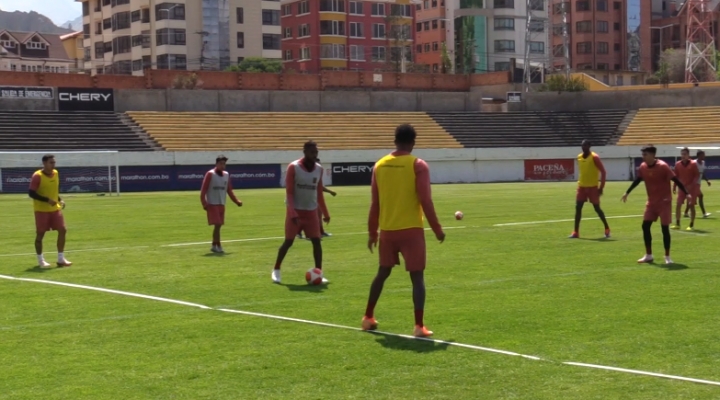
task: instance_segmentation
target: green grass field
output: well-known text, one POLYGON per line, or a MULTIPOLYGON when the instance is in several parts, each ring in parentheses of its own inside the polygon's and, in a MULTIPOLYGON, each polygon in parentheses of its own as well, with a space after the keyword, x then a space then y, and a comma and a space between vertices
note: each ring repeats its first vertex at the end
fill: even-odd
MULTIPOLYGON (((311 243, 298 240, 284 263, 283 285, 271 284, 270 273, 283 232, 283 190, 236 191, 245 204, 242 208, 228 207, 223 257, 208 254, 210 237, 197 192, 124 194, 119 197, 67 196, 66 220, 69 230, 66 254, 75 266, 65 269, 37 270, 33 247, 34 225, 30 200, 22 196, 0 196, 0 275, 64 282, 203 304, 210 310, 141 298, 36 282, 0 279, 0 399, 336 399, 444 399, 720 399, 719 386, 566 365, 570 361, 720 381, 720 303, 717 296, 720 285, 720 223, 715 218, 720 194, 706 187, 706 204, 713 217, 697 220, 698 233, 673 232, 673 266, 635 264, 644 252, 640 227, 645 189, 637 188, 626 205, 618 200, 629 183, 609 183, 603 202, 614 236, 605 241, 599 220, 583 220, 580 240, 566 239, 572 228, 574 214, 574 184, 529 184, 437 185, 433 188, 436 207, 448 235, 445 244, 436 244, 429 231, 426 322, 438 339, 537 356, 541 361, 438 343, 219 311, 224 308, 358 327, 378 260, 365 249, 369 188, 336 188, 340 195, 327 199, 333 219, 327 230, 335 235, 323 241, 328 287, 310 287, 304 283, 304 272, 312 266, 311 243), (451 217, 457 209, 466 213, 463 222, 451 217), (533 221, 550 221, 523 225, 493 225, 533 221)), ((386 285, 376 313, 382 331, 409 335, 414 327, 409 276, 398 268, 386 285)), ((46 235, 46 260, 55 262, 55 232, 46 235)), ((656 259, 663 255, 660 227, 654 226, 656 259)), ((585 217, 596 217, 588 205, 585 217)))

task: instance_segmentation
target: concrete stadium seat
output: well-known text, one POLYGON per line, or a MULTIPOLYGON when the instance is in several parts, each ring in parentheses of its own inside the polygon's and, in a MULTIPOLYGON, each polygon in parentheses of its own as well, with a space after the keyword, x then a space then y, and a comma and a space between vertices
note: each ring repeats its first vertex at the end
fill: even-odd
POLYGON ((111 113, 85 112, 21 111, 0 111, 0 151, 78 151, 107 150, 130 151, 148 151, 155 150, 157 146, 142 137, 143 133, 138 127, 133 127, 122 120, 122 115, 111 113))
POLYGON ((411 123, 418 131, 417 148, 463 148, 461 144, 423 112, 391 113, 365 113, 361 112, 337 113, 277 113, 273 112, 257 113, 233 112, 220 113, 214 112, 126 112, 129 116, 155 140, 167 150, 172 151, 215 150, 219 151, 238 150, 299 150, 307 140, 315 140, 321 150, 388 149, 394 148, 393 137, 395 128, 401 123, 411 123))
POLYGON ((475 148, 510 147, 556 147, 579 146, 583 139, 591 139, 596 146, 611 144, 612 140, 618 133, 618 128, 628 113, 628 110, 603 110, 599 111, 573 112, 519 112, 497 113, 473 112, 432 112, 428 113, 435 121, 466 147, 475 148))
POLYGON ((666 108, 640 109, 631 122, 618 142, 618 145, 673 144, 699 144, 720 143, 720 107, 680 107, 676 108, 666 108))

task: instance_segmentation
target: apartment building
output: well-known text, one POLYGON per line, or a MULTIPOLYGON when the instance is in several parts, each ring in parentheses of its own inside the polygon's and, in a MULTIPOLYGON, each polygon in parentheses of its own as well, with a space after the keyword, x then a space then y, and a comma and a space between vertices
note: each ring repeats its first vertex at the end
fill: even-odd
POLYGON ((449 53, 453 50, 452 40, 449 47, 446 42, 448 34, 446 30, 447 21, 446 14, 445 0, 423 0, 416 3, 416 22, 415 26, 416 34, 415 55, 417 64, 428 65, 431 72, 451 72, 449 71, 442 71, 442 47, 445 43, 449 53))
POLYGON ((281 13, 282 37, 281 43, 284 69, 300 72, 314 73, 322 70, 362 70, 403 71, 408 63, 413 62, 415 8, 410 0, 396 0, 392 2, 380 0, 349 1, 345 0, 281 0, 281 13))
POLYGON ((84 44, 84 69, 92 74, 103 73, 142 75, 144 69, 211 70, 222 70, 241 61, 246 57, 259 57, 280 59, 280 0, 75 0, 82 2, 84 44))
POLYGON ((65 73, 75 72, 75 64, 66 51, 60 35, 35 32, 20 32, 0 30, 0 71, 42 72, 65 73))
MULTIPOLYGON (((556 68, 563 69, 563 41, 567 40, 570 68, 577 71, 592 70, 596 73, 608 70, 646 72, 651 70, 651 0, 565 0, 552 3, 553 39, 553 54, 556 68), (563 16, 565 12, 567 25, 563 26, 563 16), (567 39, 563 38, 563 29, 567 30, 567 39)), ((610 74, 600 74, 599 79, 608 84, 617 84, 610 81, 610 74)))

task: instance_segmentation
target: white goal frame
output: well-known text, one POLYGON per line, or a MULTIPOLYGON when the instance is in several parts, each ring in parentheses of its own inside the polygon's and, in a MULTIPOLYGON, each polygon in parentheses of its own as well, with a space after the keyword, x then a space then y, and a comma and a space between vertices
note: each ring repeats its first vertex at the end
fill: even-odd
POLYGON ((58 160, 58 169, 62 174, 62 169, 70 167, 79 168, 103 168, 107 167, 108 187, 106 193, 110 195, 114 192, 118 197, 120 194, 120 152, 116 150, 94 151, 0 151, 0 193, 3 193, 3 169, 12 168, 28 168, 37 167, 38 169, 42 167, 41 159, 44 154, 52 154, 56 156, 58 160), (71 156, 69 155, 82 157, 67 159, 62 156, 71 156), (112 181, 113 169, 115 174, 115 182, 112 181))

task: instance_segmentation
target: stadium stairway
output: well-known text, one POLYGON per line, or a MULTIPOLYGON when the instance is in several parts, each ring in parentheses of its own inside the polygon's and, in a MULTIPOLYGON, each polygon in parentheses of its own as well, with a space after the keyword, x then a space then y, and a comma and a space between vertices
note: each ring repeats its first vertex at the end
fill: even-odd
POLYGON ((640 109, 619 140, 617 145, 674 144, 715 144, 720 143, 720 134, 718 130, 720 126, 720 107, 680 107, 676 108, 666 108, 640 109))
POLYGON ((484 148, 501 147, 555 147, 580 146, 582 139, 590 139, 595 146, 607 145, 617 133, 619 127, 628 112, 627 110, 600 110, 580 112, 519 112, 497 113, 469 112, 432 112, 428 113, 435 121, 466 147, 484 148))
POLYGON ((143 151, 162 150, 138 126, 124 122, 121 114, 97 112, 9 111, 0 111, 0 151, 92 151, 107 150, 130 151, 143 151))
POLYGON ((393 113, 365 113, 361 112, 335 113, 277 113, 227 112, 223 113, 205 112, 126 112, 129 116, 163 147, 170 151, 212 150, 217 151, 240 150, 299 150, 307 140, 315 140, 321 150, 340 149, 348 150, 365 149, 389 149, 394 147, 393 136, 396 126, 409 122, 417 129, 418 137, 416 148, 462 148, 462 145, 425 113, 421 112, 393 113))

